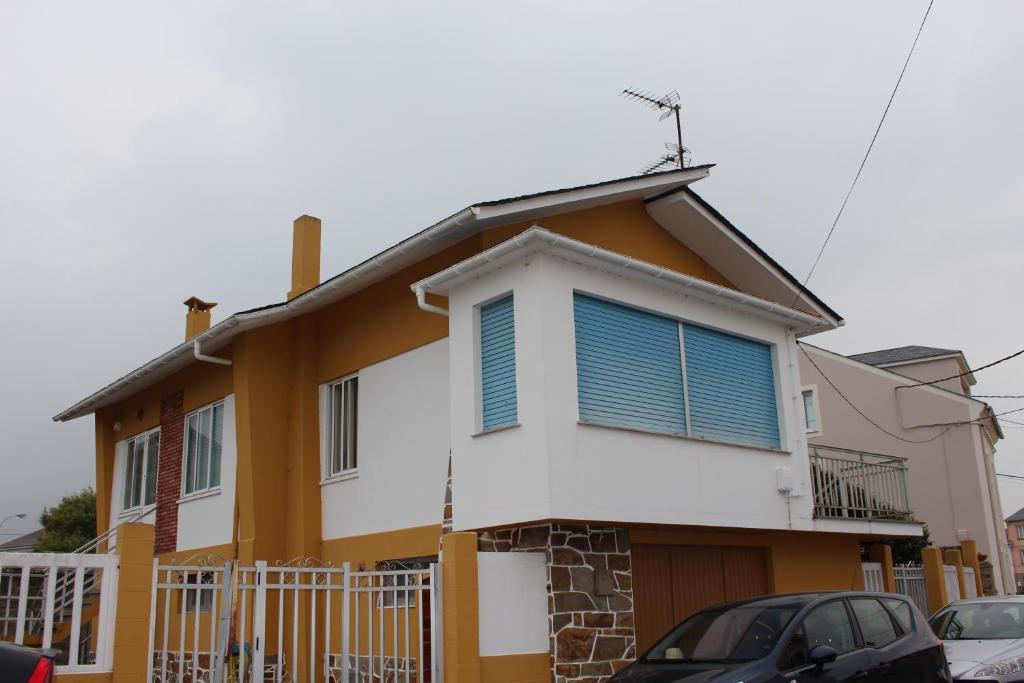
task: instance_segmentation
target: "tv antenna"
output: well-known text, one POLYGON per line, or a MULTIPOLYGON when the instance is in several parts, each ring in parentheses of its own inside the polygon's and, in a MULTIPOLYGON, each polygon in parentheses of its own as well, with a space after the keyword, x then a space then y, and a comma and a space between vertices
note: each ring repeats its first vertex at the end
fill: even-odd
POLYGON ((690 150, 682 144, 680 111, 681 113, 680 97, 678 92, 674 90, 660 97, 655 97, 651 93, 633 88, 627 88, 622 91, 622 95, 628 99, 644 104, 656 111, 660 112, 659 122, 674 115, 676 127, 677 139, 676 143, 665 143, 667 152, 640 171, 641 175, 649 174, 673 166, 684 169, 690 162, 690 150))

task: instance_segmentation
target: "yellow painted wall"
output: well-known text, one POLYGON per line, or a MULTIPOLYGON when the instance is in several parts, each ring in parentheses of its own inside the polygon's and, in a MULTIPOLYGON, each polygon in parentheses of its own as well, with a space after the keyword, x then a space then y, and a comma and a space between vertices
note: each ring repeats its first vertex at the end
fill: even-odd
POLYGON ((113 680, 113 673, 59 673, 54 676, 55 683, 111 683, 113 680))
POLYGON ((532 653, 498 656, 486 656, 480 657, 480 680, 484 683, 549 683, 551 679, 551 659, 549 653, 532 653))
POLYGON ((781 531, 681 530, 631 529, 630 542, 693 545, 753 546, 767 548, 769 557, 771 589, 773 593, 784 593, 823 590, 851 590, 864 589, 860 555, 860 541, 855 535, 781 531))

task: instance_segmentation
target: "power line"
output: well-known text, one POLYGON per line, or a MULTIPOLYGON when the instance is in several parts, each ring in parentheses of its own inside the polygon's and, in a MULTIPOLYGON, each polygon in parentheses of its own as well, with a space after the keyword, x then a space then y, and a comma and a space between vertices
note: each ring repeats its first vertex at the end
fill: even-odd
POLYGON ((892 432, 880 425, 867 415, 851 401, 821 369, 801 343, 798 347, 811 364, 825 380, 850 407, 875 428, 891 437, 904 442, 916 444, 923 444, 936 440, 955 427, 978 423, 1003 415, 1024 411, 1024 407, 1014 409, 970 420, 936 425, 928 425, 933 427, 946 426, 943 430, 934 436, 923 440, 908 439, 892 432))
POLYGON ((999 473, 996 473, 996 476, 1008 479, 1024 482, 1024 476, 999 473))
POLYGON ((930 1, 902 69, 869 145, 855 176, 830 229, 803 283, 805 288, 813 274, 848 202, 863 170, 895 97, 897 91, 903 78, 915 49, 933 4, 934 0, 930 1))
MULTIPOLYGON (((1024 354, 1024 348, 1014 353, 977 368, 945 378, 909 385, 904 385, 897 388, 912 388, 921 386, 932 385, 937 383, 959 378, 990 368, 1001 363, 1012 359, 1024 354)), ((1023 398, 1019 396, 1003 396, 1006 398, 1023 398)), ((986 396, 976 396, 977 399, 986 396)))
POLYGON ((1009 399, 1024 399, 1024 395, 985 395, 971 394, 971 398, 986 398, 1009 399))

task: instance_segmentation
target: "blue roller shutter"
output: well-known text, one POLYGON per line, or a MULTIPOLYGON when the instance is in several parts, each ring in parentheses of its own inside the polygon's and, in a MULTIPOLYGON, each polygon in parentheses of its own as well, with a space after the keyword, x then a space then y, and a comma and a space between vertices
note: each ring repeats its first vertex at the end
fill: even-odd
POLYGON ((480 331, 482 398, 482 426, 485 430, 517 422, 517 405, 513 297, 509 295, 480 308, 480 331))
POLYGON ((636 427, 674 433, 686 433, 686 425, 678 321, 580 294, 574 295, 574 310, 580 421, 636 427))
POLYGON ((691 324, 684 324, 684 344, 691 431, 691 436, 712 438, 780 449, 780 439, 771 346, 691 324))

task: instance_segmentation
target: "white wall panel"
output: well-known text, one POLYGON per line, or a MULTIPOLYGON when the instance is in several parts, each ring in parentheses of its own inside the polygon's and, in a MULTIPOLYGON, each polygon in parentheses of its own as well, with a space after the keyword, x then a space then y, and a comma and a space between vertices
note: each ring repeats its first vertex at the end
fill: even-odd
POLYGON ((548 652, 547 577, 544 553, 514 552, 482 552, 477 554, 478 564, 479 611, 479 639, 481 656, 548 652))

